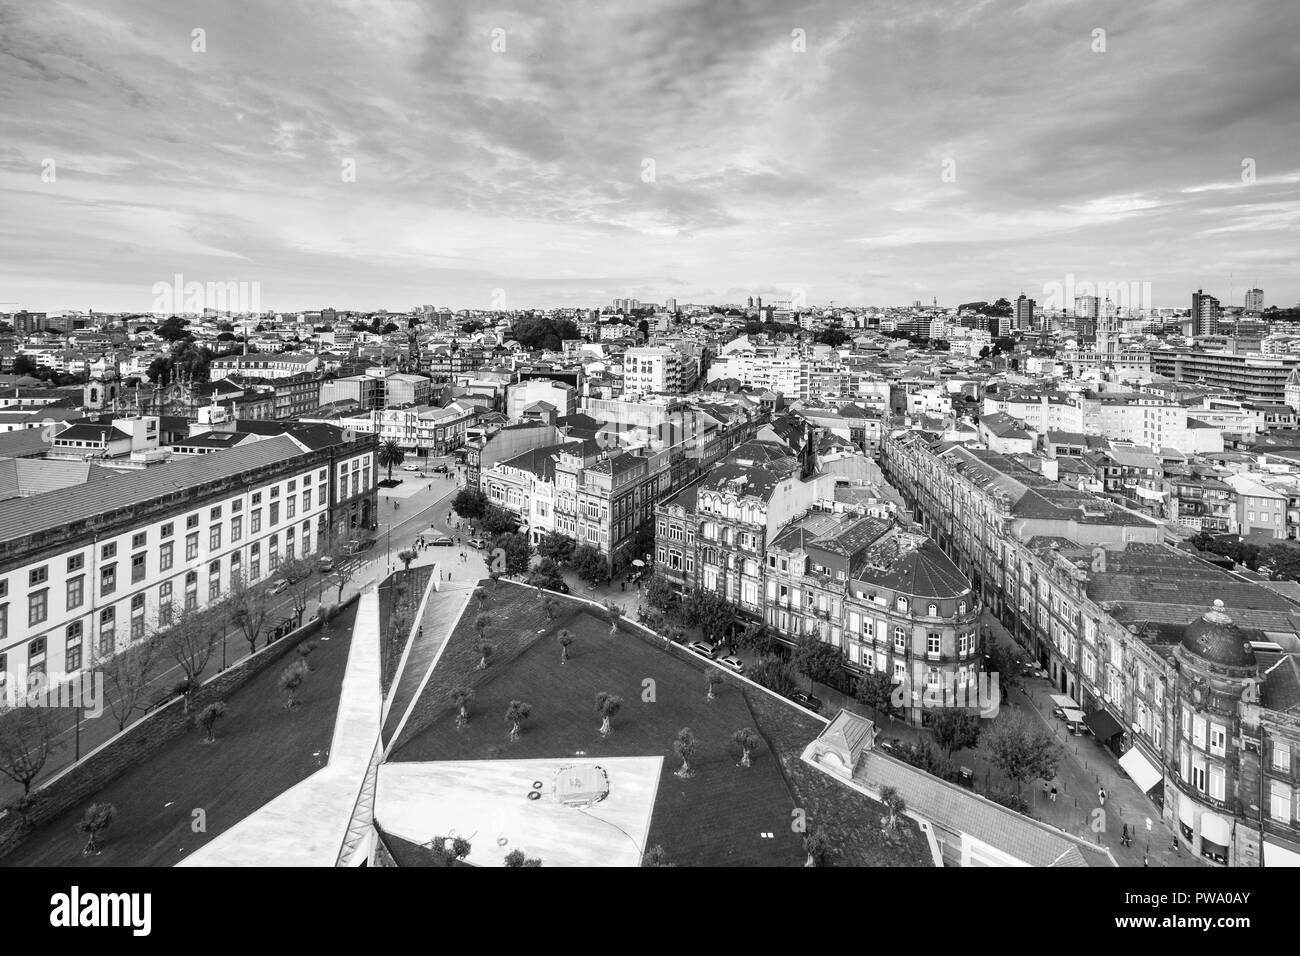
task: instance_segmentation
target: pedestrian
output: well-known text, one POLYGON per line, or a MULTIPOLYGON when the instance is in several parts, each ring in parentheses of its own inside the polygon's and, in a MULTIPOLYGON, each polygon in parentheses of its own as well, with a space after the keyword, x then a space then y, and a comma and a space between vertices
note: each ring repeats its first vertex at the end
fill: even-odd
POLYGON ((1148 856, 1145 852, 1144 854, 1143 863, 1143 867, 1149 867, 1148 856))
POLYGON ((626 581, 621 581, 620 584, 621 592, 625 592, 626 590, 626 581))
POLYGON ((1099 787, 1098 793, 1098 797, 1100 805, 1104 807, 1107 795, 1104 787, 1099 787))
POLYGON ((1051 788, 1050 795, 1051 802, 1055 803, 1057 798, 1057 787, 1053 785, 1051 788))
POLYGON ((1121 837, 1121 846, 1129 846, 1129 832, 1127 824, 1124 824, 1122 828, 1121 837))

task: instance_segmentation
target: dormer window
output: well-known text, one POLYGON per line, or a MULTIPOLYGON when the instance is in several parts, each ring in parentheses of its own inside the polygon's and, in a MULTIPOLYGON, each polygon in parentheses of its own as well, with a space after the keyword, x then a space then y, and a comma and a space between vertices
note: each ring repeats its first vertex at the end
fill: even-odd
POLYGON ((906 598, 900 597, 896 601, 896 607, 898 611, 905 612, 908 610, 908 603, 906 598))
POLYGON ((927 615, 932 617, 938 616, 938 608, 936 604, 930 603, 927 607, 927 615))

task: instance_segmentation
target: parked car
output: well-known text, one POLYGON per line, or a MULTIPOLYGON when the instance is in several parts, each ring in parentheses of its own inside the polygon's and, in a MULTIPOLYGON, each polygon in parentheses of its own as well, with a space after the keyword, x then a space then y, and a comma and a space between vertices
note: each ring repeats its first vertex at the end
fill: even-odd
POLYGON ((714 646, 706 642, 700 641, 692 641, 687 645, 689 649, 708 658, 712 659, 715 654, 715 650, 714 646))
POLYGON ((486 549, 487 543, 484 538, 478 537, 474 537, 469 539, 468 543, 470 547, 478 549, 486 549))
POLYGON ((814 696, 801 692, 797 692, 791 695, 791 700, 815 713, 820 712, 822 705, 822 701, 814 696))
POLYGON ((428 543, 432 546, 453 546, 454 542, 452 538, 446 535, 439 535, 428 539, 428 543))
POLYGON ((718 663, 738 673, 742 673, 744 669, 744 664, 737 658, 731 655, 727 655, 718 659, 718 663))
POLYGON ((409 472, 414 472, 419 471, 419 466, 415 464, 407 464, 402 466, 402 470, 409 472))
POLYGON ((443 465, 439 465, 432 469, 434 473, 442 474, 446 474, 448 470, 447 466, 443 465))
POLYGON ((318 569, 320 573, 327 574, 333 571, 334 567, 334 560, 330 555, 320 556, 318 563, 318 569))
POLYGON ((269 592, 272 596, 280 594, 289 588, 289 583, 283 579, 276 579, 272 581, 269 592))

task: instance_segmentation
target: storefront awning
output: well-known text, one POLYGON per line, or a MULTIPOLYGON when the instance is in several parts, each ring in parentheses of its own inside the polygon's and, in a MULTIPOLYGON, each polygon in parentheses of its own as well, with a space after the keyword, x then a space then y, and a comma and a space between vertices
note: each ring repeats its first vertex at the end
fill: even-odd
POLYGON ((1180 822, 1188 828, 1189 830, 1193 828, 1195 819, 1195 812, 1193 803, 1189 798, 1180 796, 1178 803, 1178 814, 1180 822))
POLYGON ((1264 844, 1264 866, 1269 867, 1300 867, 1300 852, 1291 849, 1266 840, 1264 844))
POLYGON ((1067 708, 1063 708, 1064 719, 1068 722, 1073 723, 1081 722, 1085 720, 1085 714, 1080 710, 1067 708))
POLYGON ((1136 746, 1128 750, 1119 760, 1120 765, 1145 794, 1162 781, 1162 774, 1145 756, 1136 746))
POLYGON ((1049 697, 1057 706, 1067 709, 1078 709, 1079 705, 1074 700, 1068 696, 1063 694, 1054 694, 1049 697))
POLYGON ((1223 818, 1213 813, 1205 812, 1201 814, 1200 829, 1203 844, 1208 843, 1225 855, 1230 842, 1230 828, 1228 822, 1223 818))
POLYGON ((1104 709, 1099 709, 1087 715, 1085 721, 1097 739, 1102 742, 1106 742, 1124 729, 1117 719, 1104 709))

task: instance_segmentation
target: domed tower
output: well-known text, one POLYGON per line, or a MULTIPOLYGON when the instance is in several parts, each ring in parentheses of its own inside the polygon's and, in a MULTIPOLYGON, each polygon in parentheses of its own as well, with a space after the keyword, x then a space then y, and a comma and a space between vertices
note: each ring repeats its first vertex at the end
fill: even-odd
POLYGON ((1212 608, 1186 625, 1181 643, 1173 649, 1178 671, 1173 725, 1175 748, 1167 813, 1175 818, 1176 831, 1184 845, 1209 861, 1222 865, 1234 864, 1235 820, 1253 800, 1243 799, 1240 744, 1242 700, 1258 682, 1258 667, 1251 639, 1259 640, 1259 633, 1238 627, 1226 612, 1222 600, 1215 600, 1212 608))

